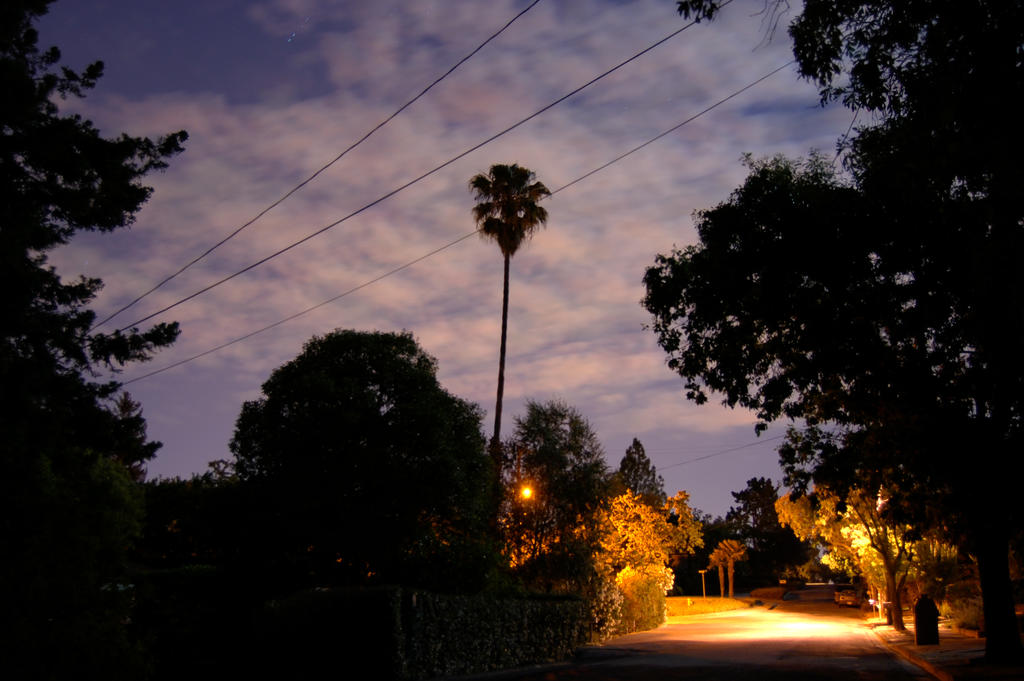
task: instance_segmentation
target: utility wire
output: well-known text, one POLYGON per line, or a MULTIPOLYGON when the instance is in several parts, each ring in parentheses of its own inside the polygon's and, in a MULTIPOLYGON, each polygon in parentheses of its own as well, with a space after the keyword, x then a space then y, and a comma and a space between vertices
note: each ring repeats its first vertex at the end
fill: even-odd
POLYGON ((196 264, 293 195, 337 162, 400 114, 476 54, 537 4, 541 1, 535 0, 504 25, 415 96, 345 149, 330 161, 236 229, 179 269, 133 300, 92 326, 92 330, 104 324, 136 304, 196 264))
POLYGON ((795 60, 790 61, 713 104, 696 114, 632 149, 552 192, 552 195, 561 191, 597 173, 666 136, 757 85, 793 64, 795 60))
POLYGON ((465 240, 477 233, 473 231, 415 259, 392 269, 374 278, 347 290, 335 296, 271 324, 195 355, 122 383, 125 385, 133 383, 201 358, 225 348, 277 327, 358 291, 412 266, 465 240))
MULTIPOLYGON (((477 229, 446 244, 361 284, 345 291, 329 299, 254 331, 192 356, 124 382, 122 386, 137 382, 198 359, 272 329, 367 287, 383 279, 410 267, 459 243, 478 233, 477 229)), ((790 62, 738 90, 677 125, 620 155, 613 160, 558 188, 551 192, 552 196, 570 187, 638 151, 684 125, 709 112, 790 65, 790 62)))
MULTIPOLYGON (((175 302, 120 328, 119 331, 123 332, 195 298, 271 260, 377 205, 495 140, 514 130, 588 87, 661 45, 699 22, 692 21, 582 85, 562 96, 523 119, 453 157, 443 163, 383 195, 358 209, 263 258, 217 281, 210 284, 175 302)), ((727 0, 722 6, 733 1, 727 0)))
POLYGON ((759 445, 766 442, 770 442, 784 438, 787 435, 781 435, 769 438, 747 444, 716 452, 707 455, 664 466, 658 468, 659 471, 709 459, 726 454, 731 453, 759 445))

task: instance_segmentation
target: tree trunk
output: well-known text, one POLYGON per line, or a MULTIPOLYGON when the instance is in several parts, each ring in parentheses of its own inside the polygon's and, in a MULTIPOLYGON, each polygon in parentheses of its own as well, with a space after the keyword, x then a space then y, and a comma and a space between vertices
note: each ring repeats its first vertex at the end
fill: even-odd
POLYGON ((734 597, 734 562, 729 560, 728 565, 729 594, 730 599, 734 597))
POLYGON ((1022 656, 1022 647, 1016 619, 1009 573, 1008 543, 1001 533, 990 527, 979 532, 976 544, 976 553, 983 604, 985 635, 985 659, 992 662, 1002 662, 1020 660, 1022 656))
POLYGON ((896 578, 895 571, 890 569, 886 565, 886 583, 887 599, 890 603, 889 608, 892 618, 892 626, 899 631, 905 631, 906 627, 903 619, 902 604, 899 588, 896 582, 896 578))
POLYGON ((494 429, 491 444, 492 455, 495 459, 495 464, 500 468, 500 437, 504 383, 507 340, 507 328, 509 293, 510 265, 510 256, 506 254, 504 260, 503 300, 499 362, 494 429))
POLYGON ((717 565, 720 588, 720 597, 725 598, 725 577, 723 567, 722 565, 717 565))

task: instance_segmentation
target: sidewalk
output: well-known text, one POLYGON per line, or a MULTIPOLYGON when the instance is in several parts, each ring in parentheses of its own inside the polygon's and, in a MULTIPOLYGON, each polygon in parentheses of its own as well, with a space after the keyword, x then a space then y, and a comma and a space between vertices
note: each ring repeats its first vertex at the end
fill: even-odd
POLYGON ((941 681, 1021 681, 1024 677, 1024 665, 1001 666, 984 664, 985 640, 954 631, 948 625, 940 624, 939 633, 939 645, 916 646, 915 642, 913 618, 908 618, 906 632, 898 632, 885 623, 884 619, 868 619, 865 623, 891 651, 919 667, 941 681))

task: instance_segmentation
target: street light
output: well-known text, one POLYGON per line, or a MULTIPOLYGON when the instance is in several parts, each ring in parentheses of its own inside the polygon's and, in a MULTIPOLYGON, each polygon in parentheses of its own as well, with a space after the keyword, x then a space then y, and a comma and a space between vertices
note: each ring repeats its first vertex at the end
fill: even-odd
POLYGON ((699 572, 701 576, 702 582, 702 591, 703 597, 706 601, 705 573, 707 572, 707 569, 700 569, 699 572))
POLYGON ((525 500, 529 500, 533 495, 533 490, 528 486, 523 486, 520 491, 521 497, 525 500))

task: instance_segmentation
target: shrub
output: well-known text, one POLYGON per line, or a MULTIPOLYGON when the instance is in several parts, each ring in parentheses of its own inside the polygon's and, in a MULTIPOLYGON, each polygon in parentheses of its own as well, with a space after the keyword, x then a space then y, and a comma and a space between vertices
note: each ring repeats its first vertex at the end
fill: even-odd
POLYGON ((666 592, 671 589, 674 581, 674 574, 669 568, 653 569, 640 571, 628 566, 616 575, 616 582, 623 596, 620 621, 616 633, 628 633, 655 628, 664 623, 666 614, 666 592))
POLYGON ((978 596, 959 599, 948 599, 940 604, 940 614, 949 619, 956 627, 984 631, 984 621, 982 601, 978 596))
POLYGON ((616 582, 614 574, 608 568, 599 568, 594 571, 584 588, 588 609, 589 640, 593 642, 599 642, 613 635, 619 631, 620 620, 622 616, 623 594, 616 582))

